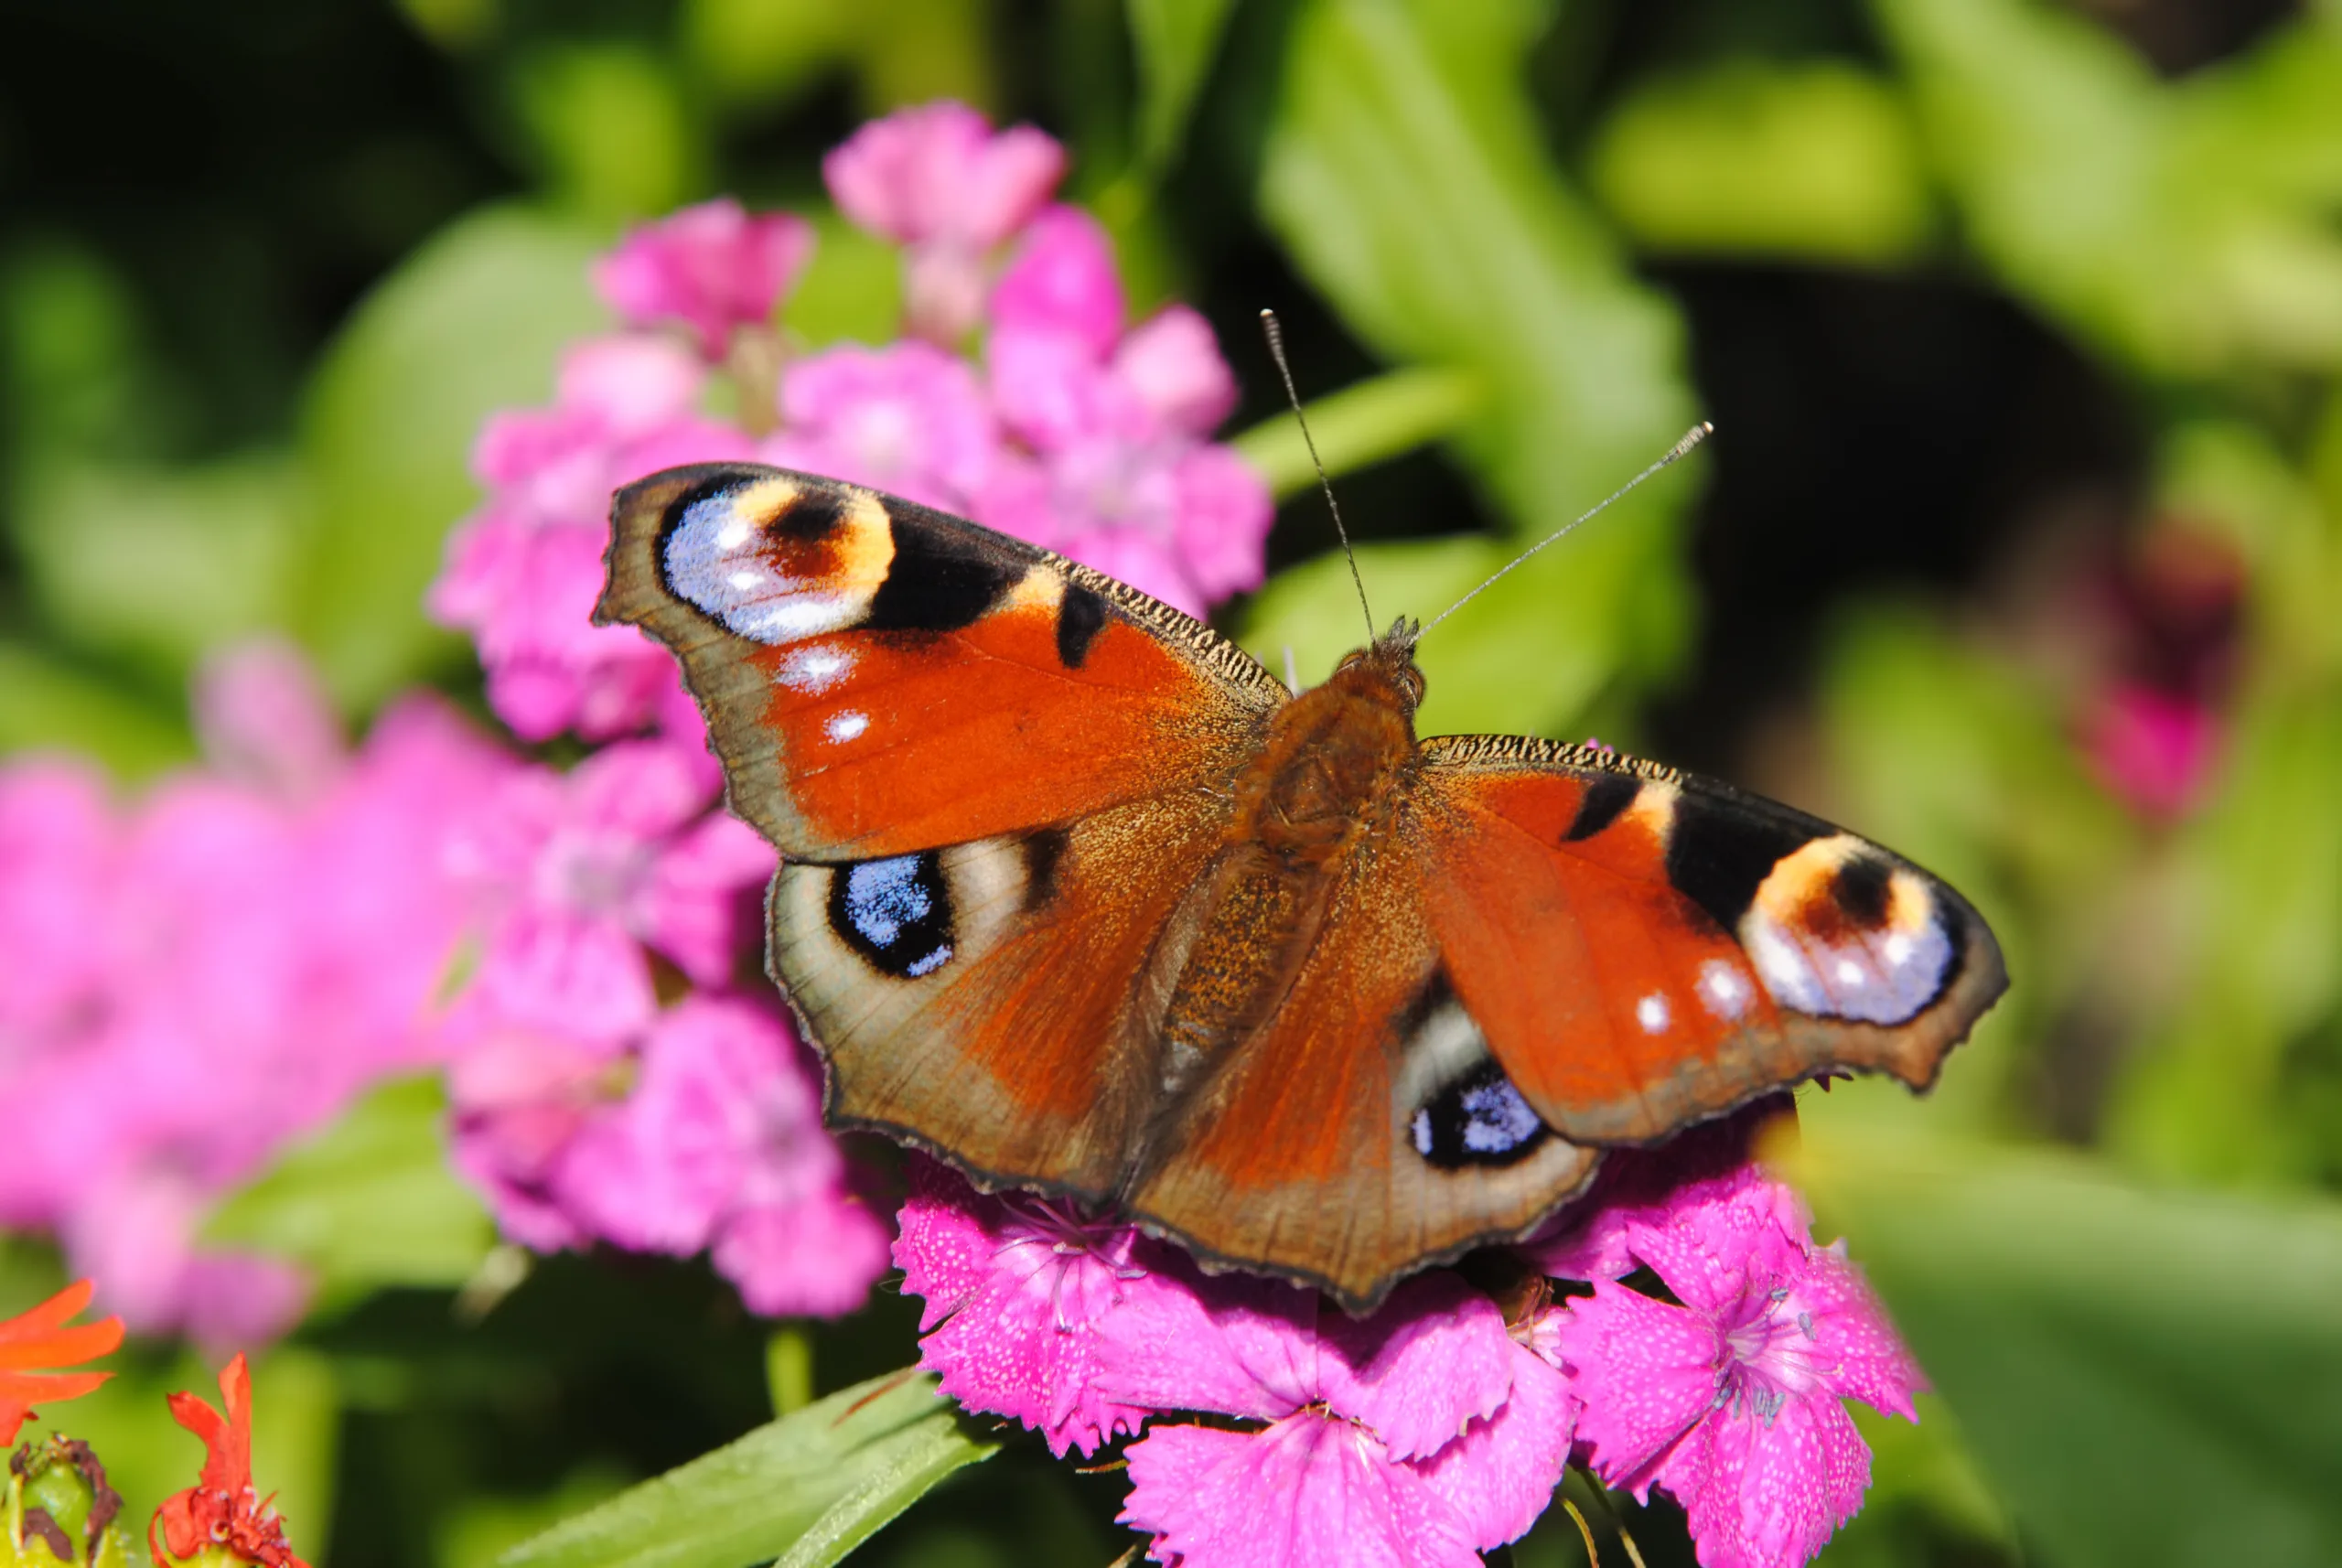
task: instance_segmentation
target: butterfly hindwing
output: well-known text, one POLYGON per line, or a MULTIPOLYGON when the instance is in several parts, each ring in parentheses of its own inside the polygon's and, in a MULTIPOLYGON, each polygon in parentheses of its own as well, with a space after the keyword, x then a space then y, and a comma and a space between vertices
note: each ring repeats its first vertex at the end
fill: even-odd
POLYGON ((784 864, 769 902, 773 969, 822 1045, 829 1070, 828 1111, 833 1122, 886 1132, 936 1150, 981 1178, 1038 1186, 1102 1202, 1114 1194, 1160 1083, 1159 1057, 1149 1024, 1161 1011, 1162 962, 1177 952, 1183 920, 1219 852, 1226 817, 1183 795, 1123 803, 1058 827, 870 862, 784 864))
POLYGON ((746 463, 665 470, 617 495, 608 581, 596 618, 639 625, 676 651, 725 766, 734 807, 790 857, 879 859, 1069 821, 1105 806, 1221 780, 1255 747, 1263 716, 1287 694, 1256 661, 1185 615, 1069 560, 940 512, 854 486, 746 463))
POLYGON ((1596 751, 1512 737, 1444 737, 1425 743, 1426 768, 1411 803, 1409 835, 1424 862, 1425 910, 1459 994, 1488 1036, 1493 1054, 1543 1120, 1564 1136, 1594 1144, 1649 1141, 1780 1088, 1830 1071, 1885 1072, 1920 1090, 2006 984, 2000 952, 1982 919, 1950 886, 1880 847, 1803 814, 1705 779, 1596 751))

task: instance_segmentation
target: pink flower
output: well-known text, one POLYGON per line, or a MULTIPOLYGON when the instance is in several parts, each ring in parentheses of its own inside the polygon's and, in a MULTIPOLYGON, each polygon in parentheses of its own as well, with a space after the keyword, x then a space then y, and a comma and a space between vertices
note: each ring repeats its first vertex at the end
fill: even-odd
POLYGON ((1112 1397, 1159 1409, 1184 1407, 1266 1423, 1252 1430, 1158 1423, 1125 1451, 1133 1484, 1122 1520, 1153 1534, 1155 1561, 1207 1568, 1226 1564, 1472 1565, 1477 1552, 1523 1533, 1558 1485, 1571 1446, 1570 1402, 1562 1376, 1510 1337, 1498 1310, 1453 1274, 1434 1272, 1402 1284, 1380 1312, 1361 1323, 1320 1314, 1317 1296, 1278 1283, 1215 1279, 1192 1293, 1161 1292, 1135 1299, 1101 1326, 1111 1348, 1102 1386, 1112 1397))
POLYGON ((584 1040, 477 1013, 466 1019, 447 1071, 452 1161, 485 1199, 504 1236, 542 1252, 587 1246, 591 1230, 571 1212, 561 1181, 568 1148, 591 1120, 622 1099, 631 1067, 624 1040, 584 1040))
POLYGON ((1004 425, 1026 450, 1003 454, 976 503, 979 521, 1071 555, 1194 613, 1262 577, 1262 548, 1273 510, 1264 484, 1230 451, 1204 440, 1235 403, 1235 385, 1201 317, 1174 306, 1124 337, 1122 297, 1107 239, 1093 220, 1071 208, 1054 208, 1038 221, 993 298, 994 330, 987 348, 994 399, 1004 425))
POLYGON ((1132 1227, 1088 1221, 1054 1203, 1022 1196, 984 1197, 937 1161, 913 1156, 910 1194, 901 1211, 893 1261, 905 1271, 904 1291, 924 1299, 920 1366, 940 1374, 941 1390, 972 1409, 1007 1415, 1041 1433, 1060 1457, 1071 1447, 1087 1455, 1114 1434, 1139 1430, 1147 1410, 1106 1397, 1099 1390, 1101 1321, 1139 1294, 1185 1288, 1156 1280, 1153 1271, 1173 1261, 1162 1246, 1142 1240, 1132 1227))
POLYGON ((907 314, 912 334, 948 347, 962 339, 982 314, 989 254, 1023 228, 1053 193, 1064 172, 1064 152, 1053 139, 1026 125, 994 134, 983 115, 961 104, 940 102, 902 111, 865 125, 824 159, 823 176, 841 211, 855 223, 908 248, 906 263, 907 314))
POLYGON ((2218 757, 2222 724, 2218 714, 2208 704, 2136 682, 2120 682, 2102 693, 2083 725, 2084 746, 2092 769, 2107 788, 2143 816, 2167 822, 2185 814, 2201 797, 2218 757))
POLYGON ((722 359, 735 328, 768 324, 779 300, 787 293, 812 252, 813 231, 805 220, 789 213, 751 216, 733 199, 724 198, 682 209, 657 222, 637 227, 593 271, 599 292, 629 325, 640 328, 675 322, 690 330, 704 359, 722 359))
POLYGON ((771 875, 773 854, 751 828, 714 808, 717 790, 699 756, 671 741, 622 742, 590 755, 566 776, 541 767, 515 769, 473 823, 447 845, 450 864, 472 888, 484 936, 478 968, 459 1005, 553 1035, 597 1042, 623 1040, 647 1027, 658 1006, 650 953, 654 950, 700 985, 718 985, 728 978, 756 928, 752 893, 771 875))
POLYGON ((718 1272, 736 1281, 749 1309, 762 1314, 836 1316, 859 1306, 887 1262, 886 1228, 848 1189, 845 1159, 821 1122, 820 1092, 812 1067, 792 1034, 771 1012, 739 999, 701 993, 663 1013, 644 1041, 635 1089, 618 1111, 587 1127, 566 1153, 564 1184, 571 1207, 603 1238, 631 1248, 685 1255, 712 1245, 718 1272))
POLYGON ((197 679, 192 713, 208 759, 223 777, 249 784, 286 800, 306 800, 320 795, 340 775, 347 760, 348 744, 315 671, 296 648, 284 641, 262 640, 235 646, 209 660, 197 679))
POLYGON ((94 1023, 109 971, 104 934, 118 878, 124 836, 102 780, 90 769, 62 759, 32 759, 0 767, 0 1079, 58 1038, 94 1023))
POLYGON ((1682 1305, 1659 1301, 1603 1277, 1590 1298, 1574 1300, 1552 1341, 1583 1405, 1576 1430, 1602 1478, 1644 1497, 1657 1485, 1682 1502, 1703 1568, 1798 1568, 1860 1507, 1869 1478, 1869 1453, 1840 1402, 1849 1396, 1910 1419, 1920 1376, 1841 1247, 1814 1249, 1800 1203, 1752 1166, 1690 1185, 1671 1207, 1627 1215, 1617 1230, 1631 1262, 1651 1268, 1682 1305))
POLYGON ((590 618, 603 584, 609 498, 615 488, 664 467, 749 456, 753 446, 744 432, 701 418, 693 412, 705 372, 681 347, 650 337, 617 337, 583 343, 564 358, 554 408, 496 415, 485 427, 474 452, 474 467, 490 490, 489 502, 450 535, 446 565, 427 599, 435 618, 472 634, 487 675, 490 707, 524 739, 541 740, 569 728, 596 740, 628 734, 653 722, 696 745, 704 733, 670 654, 631 627, 596 627, 590 618))
MULTIPOLYGON (((463 913, 459 889, 438 870, 437 842, 486 794, 498 756, 435 700, 414 700, 389 712, 356 757, 342 754, 314 682, 280 650, 230 655, 216 666, 202 699, 205 736, 246 779, 188 772, 164 782, 133 812, 115 818, 91 790, 39 790, 51 851, 74 857, 76 888, 49 888, 50 994, 22 1034, 0 1010, 0 1092, 11 1103, 13 1137, 0 1149, 0 1217, 55 1231, 70 1254, 102 1269, 107 1295, 141 1332, 190 1331, 213 1339, 273 1337, 296 1317, 306 1288, 296 1273, 275 1262, 198 1249, 195 1230, 219 1195, 255 1174, 285 1144, 326 1124, 380 1076, 431 1063, 442 1048, 431 1003, 452 959, 463 913)), ((0 838, 16 813, 0 789, 0 838)), ((11 940, 0 897, 0 943, 11 940)))
POLYGON ((967 362, 915 339, 876 350, 848 344, 790 365, 782 383, 782 428, 765 443, 760 456, 780 466, 860 483, 952 512, 967 511, 999 452, 999 432, 982 385, 967 362))
POLYGON ((631 1039, 574 1037, 489 1017, 480 1019, 450 1069, 456 1163, 489 1200, 505 1234, 542 1251, 607 1242, 682 1257, 712 1247, 717 1270, 735 1282, 753 1312, 835 1316, 857 1307, 886 1264, 885 1229, 850 1190, 843 1155, 820 1124, 818 1089, 796 1040, 769 1011, 732 996, 699 993, 658 1014, 631 1039))
POLYGON ((1125 305, 1110 240, 1098 221, 1078 207, 1053 205, 1035 221, 991 296, 990 314, 995 333, 1059 335, 1098 360, 1109 356, 1122 334, 1125 305))

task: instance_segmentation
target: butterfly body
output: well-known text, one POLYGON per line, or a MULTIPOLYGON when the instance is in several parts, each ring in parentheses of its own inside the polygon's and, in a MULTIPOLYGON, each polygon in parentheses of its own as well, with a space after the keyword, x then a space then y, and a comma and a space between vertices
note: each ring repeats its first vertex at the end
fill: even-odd
POLYGON ((1423 682, 1404 622, 1298 695, 1201 624, 1072 562, 953 518, 833 481, 738 464, 658 474, 619 493, 603 618, 637 622, 676 650, 725 765, 732 805, 783 853, 769 905, 771 967, 825 1060, 830 1119, 928 1147, 988 1185, 1029 1187, 1123 1212, 1218 1263, 1287 1274, 1364 1308, 1410 1270, 1531 1229, 1591 1179, 1604 1146, 1649 1142, 1824 1071, 1887 1071, 1921 1089, 2004 983, 1991 933, 1955 892, 1876 846, 1785 808, 1618 754, 1513 736, 1415 737, 1423 682))

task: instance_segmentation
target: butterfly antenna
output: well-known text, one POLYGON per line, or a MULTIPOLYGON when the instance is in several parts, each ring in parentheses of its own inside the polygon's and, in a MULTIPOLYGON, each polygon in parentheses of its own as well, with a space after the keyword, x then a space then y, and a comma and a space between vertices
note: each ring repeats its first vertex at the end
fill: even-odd
POLYGON ((1535 554, 1556 542, 1619 500, 1633 489, 1689 453, 1714 431, 1713 424, 1703 420, 1692 427, 1669 451, 1595 505, 1520 553, 1423 627, 1420 638, 1535 554))
POLYGON ((1280 374, 1291 407, 1314 465, 1364 613, 1370 642, 1377 637, 1376 624, 1369 606, 1359 570, 1327 475, 1308 428, 1284 349, 1281 327, 1273 310, 1263 308, 1260 315, 1270 354, 1280 374))

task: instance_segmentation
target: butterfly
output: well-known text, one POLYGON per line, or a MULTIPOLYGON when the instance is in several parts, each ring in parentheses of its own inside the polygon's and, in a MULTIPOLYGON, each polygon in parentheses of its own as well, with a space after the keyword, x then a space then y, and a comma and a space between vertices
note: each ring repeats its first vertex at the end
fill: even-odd
POLYGON ((781 853, 768 904, 769 967, 825 1063, 827 1118, 931 1151, 989 1188, 1033 1188, 1130 1219, 1202 1260, 1312 1283, 1362 1312, 1413 1270, 1526 1233, 1588 1185, 1606 1148, 1649 1144, 1809 1078, 1884 1072, 1923 1090, 2006 982, 1987 925, 1950 886, 1875 844, 1785 806, 1609 749, 1509 736, 1415 736, 1424 682, 1405 619, 1300 694, 1203 623, 1074 561, 930 509, 839 481, 742 463, 671 468, 618 491, 599 621, 635 623, 677 653, 725 770, 729 804, 781 853))

